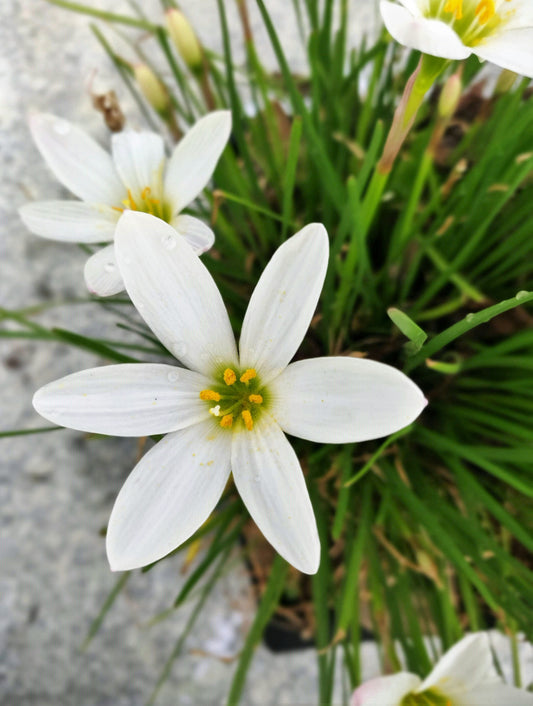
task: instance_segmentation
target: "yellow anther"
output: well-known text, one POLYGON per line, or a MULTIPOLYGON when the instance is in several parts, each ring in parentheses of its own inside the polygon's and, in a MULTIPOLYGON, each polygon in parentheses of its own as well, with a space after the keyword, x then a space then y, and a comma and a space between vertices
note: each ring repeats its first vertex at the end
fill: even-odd
POLYGON ((218 401, 221 399, 221 395, 213 390, 207 389, 206 390, 202 390, 200 393, 200 399, 207 401, 218 401))
POLYGON ((261 395, 257 394, 250 394, 248 398, 249 401, 254 404, 260 404, 263 402, 263 398, 261 395))
POLYGON ((256 370, 254 369, 248 369, 241 375, 240 380, 240 382, 244 383, 248 383, 249 381, 257 376, 256 370))
POLYGON ((231 428, 233 423, 233 416, 232 414, 228 414, 223 416, 220 422, 220 426, 224 428, 231 428))
POLYGON ((235 373, 232 369, 228 368, 224 371, 223 378, 225 383, 229 386, 233 385, 236 381, 236 375, 235 373))
POLYGON ((151 188, 148 186, 146 186, 141 193, 141 198, 146 201, 148 201, 152 204, 159 204, 161 200, 153 198, 149 198, 149 196, 151 192, 151 188))
POLYGON ((253 428, 253 421, 252 416, 249 410, 243 410, 241 414, 245 425, 247 429, 247 430, 251 431, 253 428))
POLYGON ((449 0, 444 7, 444 12, 453 14, 455 19, 458 20, 462 19, 463 15, 463 10, 462 6, 463 2, 462 0, 449 0))
POLYGON ((496 9, 494 0, 481 0, 476 7, 475 13, 480 24, 485 24, 495 15, 496 9))
POLYGON ((128 189, 128 199, 121 202, 132 210, 139 210, 137 205, 134 199, 130 189, 128 189))

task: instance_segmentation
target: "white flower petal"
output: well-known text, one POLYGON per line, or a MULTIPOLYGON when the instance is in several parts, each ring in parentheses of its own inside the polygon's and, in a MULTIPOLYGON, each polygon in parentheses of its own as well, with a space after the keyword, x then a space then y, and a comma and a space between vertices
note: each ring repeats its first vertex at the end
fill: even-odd
POLYGON ((277 423, 263 413, 251 432, 244 429, 233 431, 232 458, 231 463, 235 484, 250 514, 265 537, 282 557, 299 570, 312 575, 318 570, 320 558, 320 544, 314 515, 301 467, 294 451, 277 423))
POLYGON ((78 201, 45 201, 25 204, 18 210, 21 218, 30 231, 40 236, 58 241, 92 243, 112 241, 116 224, 119 214, 107 205, 100 206, 78 201))
POLYGON ((152 198, 162 198, 163 173, 165 156, 163 139, 157 133, 125 131, 112 135, 112 154, 116 169, 126 188, 130 190, 134 198, 138 198, 146 187, 150 187, 152 198))
POLYGON ((496 31, 506 32, 507 30, 523 28, 529 27, 533 27, 533 3, 529 0, 513 0, 509 3, 505 0, 500 0, 500 4, 497 11, 503 19, 502 25, 497 27, 496 31))
POLYGON ((519 29, 502 32, 488 38, 481 44, 474 47, 472 51, 480 58, 491 62, 501 67, 522 75, 533 78, 533 28, 519 29))
POLYGON ((202 221, 192 216, 181 214, 174 218, 171 225, 186 239, 197 255, 199 255, 209 250, 213 245, 215 240, 215 236, 211 228, 202 221))
POLYGON ((416 419, 427 403, 421 391, 408 377, 393 367, 370 360, 347 357, 325 357, 299 361, 290 365, 274 380, 269 384, 269 392, 272 398, 272 415, 286 433, 309 440, 325 443, 344 443, 368 440, 386 436, 406 426, 416 419))
POLYGON ((387 29, 394 39, 406 46, 434 56, 450 59, 466 59, 472 51, 462 43, 459 37, 453 29, 442 21, 413 15, 406 8, 387 0, 381 0, 380 7, 382 18, 387 29))
MULTIPOLYGON (((533 706, 533 693, 501 683, 492 683, 490 684, 480 685, 468 693, 455 697, 452 703, 458 706, 533 706)), ((455 696, 451 694, 452 698, 455 696)))
POLYGON ((355 690, 351 699, 350 706, 400 706, 404 697, 413 692, 416 691, 421 682, 420 678, 413 674, 405 672, 400 672, 396 674, 379 677, 370 680, 364 683, 355 690))
POLYGON ((117 175, 111 156, 84 131, 69 122, 49 114, 37 113, 30 116, 29 123, 33 138, 39 150, 56 177, 74 194, 84 201, 113 206, 119 205, 126 195, 124 187, 117 175))
POLYGON ((423 15, 427 4, 425 0, 398 0, 414 17, 419 17, 423 15))
POLYGON ((239 346, 241 366, 245 368, 254 368, 260 371, 262 382, 267 382, 279 374, 288 364, 296 352, 309 326, 318 301, 326 273, 328 260, 328 236, 323 224, 314 223, 305 227, 279 247, 264 270, 252 295, 243 323, 239 346))
POLYGON ((216 111, 208 114, 195 123, 185 135, 176 147, 168 163, 165 180, 165 194, 172 204, 174 212, 178 212, 185 208, 202 191, 209 181, 213 173, 217 163, 228 141, 231 129, 231 113, 227 111, 216 111))
POLYGON ((200 374, 173 366, 160 364, 121 364, 98 367, 72 374, 45 385, 36 392, 33 401, 34 407, 42 416, 59 425, 87 432, 121 436, 143 436, 166 433, 184 428, 207 418, 208 412, 206 405, 199 397, 200 391, 209 387, 209 381, 200 374))
POLYGON ((451 697, 455 694, 460 694, 491 682, 499 682, 500 680, 494 667, 488 635, 484 632, 477 632, 464 637, 443 655, 432 671, 420 686, 419 691, 434 688, 451 697))
POLYGON ((189 245, 170 225, 148 214, 131 211, 126 211, 119 220, 115 236, 115 252, 128 294, 141 315, 162 343, 187 367, 211 375, 221 364, 235 366, 237 359, 235 341, 226 309, 219 292, 210 274, 189 245))
POLYGON ((114 244, 112 243, 90 256, 85 265, 84 272, 84 276, 87 288, 93 294, 103 297, 111 296, 124 290, 124 284, 116 261, 114 244))
POLYGON ((108 525, 106 544, 108 558, 112 571, 128 570, 144 566, 163 557, 190 537, 207 519, 218 502, 229 476, 230 468, 231 433, 217 427, 209 420, 166 436, 142 458, 126 480, 115 502, 108 525))

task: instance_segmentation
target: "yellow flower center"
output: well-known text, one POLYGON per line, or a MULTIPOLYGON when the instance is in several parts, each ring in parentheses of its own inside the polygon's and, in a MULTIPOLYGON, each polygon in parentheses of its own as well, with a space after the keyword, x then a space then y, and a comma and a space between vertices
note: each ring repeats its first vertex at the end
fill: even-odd
POLYGON ((256 370, 251 368, 238 372, 228 366, 218 375, 220 382, 216 382, 213 386, 200 392, 200 399, 209 403, 209 412, 218 422, 223 429, 232 429, 239 425, 247 430, 251 431, 268 398, 268 393, 262 386, 256 370))
POLYGON ((433 689, 429 689, 422 692, 410 693, 405 696, 400 703, 400 706, 452 706, 451 700, 447 697, 443 695, 438 691, 433 689))
POLYGON ((122 201, 122 206, 117 206, 111 207, 117 211, 122 212, 125 210, 133 210, 148 213, 157 217, 167 222, 170 222, 172 213, 170 207, 163 201, 153 195, 151 187, 147 186, 135 197, 130 189, 127 190, 128 198, 122 201))
POLYGON ((466 46, 475 46, 491 35, 507 22, 515 9, 509 5, 515 0, 429 0, 426 13, 426 17, 439 19, 452 27, 466 46))

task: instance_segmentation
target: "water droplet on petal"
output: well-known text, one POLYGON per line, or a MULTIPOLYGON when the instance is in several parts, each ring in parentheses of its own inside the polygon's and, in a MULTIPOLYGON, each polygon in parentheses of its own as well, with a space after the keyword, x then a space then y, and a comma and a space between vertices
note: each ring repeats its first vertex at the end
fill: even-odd
POLYGON ((111 262, 109 262, 104 265, 104 270, 109 273, 111 273, 115 271, 116 267, 115 263, 111 262))
POLYGON ((68 122, 61 120, 59 120, 54 123, 53 128, 56 133, 60 135, 65 135, 69 133, 71 128, 70 124, 68 122))
POLYGON ((530 292, 523 290, 521 291, 519 291, 515 296, 515 298, 519 301, 520 301, 528 297, 530 293, 530 292))
POLYGON ((179 373, 176 369, 176 371, 170 371, 167 375, 167 379, 171 382, 176 382, 179 378, 179 373))
POLYGON ((182 341, 173 342, 170 347, 173 354, 178 358, 185 355, 187 351, 187 347, 186 343, 182 341))
POLYGON ((259 474, 255 474, 253 478, 254 482, 259 483, 261 479, 260 475, 259 474))
POLYGON ((177 243, 176 238, 173 234, 169 233, 162 236, 161 241, 162 245, 168 250, 171 250, 175 248, 177 243))
POLYGON ((466 315, 466 321, 471 322, 474 318, 475 315, 472 313, 470 313, 466 315))

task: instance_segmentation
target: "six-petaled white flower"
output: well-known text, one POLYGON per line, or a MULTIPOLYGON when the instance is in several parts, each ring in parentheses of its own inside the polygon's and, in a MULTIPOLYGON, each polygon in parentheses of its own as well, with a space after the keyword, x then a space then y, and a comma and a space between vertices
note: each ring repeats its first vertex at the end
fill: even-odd
POLYGON ((465 59, 472 53, 501 67, 533 78, 533 0, 399 0, 402 5, 386 0, 381 0, 380 9, 387 30, 398 42, 427 54, 451 60, 465 59))
POLYGON ((129 297, 157 337, 187 368, 158 364, 129 364, 95 368, 67 376, 40 389, 34 397, 34 407, 49 420, 78 430, 128 436, 167 434, 139 462, 120 491, 108 523, 107 552, 112 570, 124 570, 147 565, 178 547, 205 521, 219 500, 232 470, 235 484, 253 518, 269 542, 288 561, 303 572, 314 573, 318 570, 320 547, 314 515, 300 464, 284 433, 323 443, 355 442, 385 436, 411 423, 427 404, 419 388, 401 372, 385 364, 351 357, 327 357, 290 363, 307 330, 319 298, 328 264, 328 236, 322 224, 310 224, 279 247, 264 271, 252 295, 242 326, 238 351, 225 306, 210 273, 184 240, 166 223, 147 214, 125 212, 117 226, 115 240, 116 257, 129 297))
POLYGON ((412 673, 403 672, 370 680, 357 688, 352 697, 351 706, 533 706, 533 694, 505 684, 494 667, 489 640, 487 633, 479 632, 465 637, 445 653, 425 680, 412 673))
POLYGON ((164 142, 160 135, 150 132, 125 131, 111 136, 111 155, 85 132, 73 124, 51 115, 38 113, 30 117, 30 127, 35 143, 54 174, 80 201, 48 201, 25 204, 20 210, 20 215, 29 229, 38 235, 56 240, 83 243, 111 243, 91 256, 85 265, 85 279, 88 289, 99 296, 109 296, 124 290, 112 243, 117 222, 123 211, 128 209, 150 213, 171 224, 199 255, 213 245, 214 235, 211 229, 199 219, 180 213, 205 187, 228 140, 231 128, 231 112, 215 111, 201 118, 185 135, 175 148, 169 160, 165 159, 164 142))

